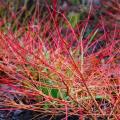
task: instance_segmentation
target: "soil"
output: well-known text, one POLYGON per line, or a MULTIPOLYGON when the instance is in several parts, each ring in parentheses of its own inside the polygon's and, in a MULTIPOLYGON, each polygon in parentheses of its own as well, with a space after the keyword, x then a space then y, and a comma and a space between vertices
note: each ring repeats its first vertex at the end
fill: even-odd
MULTIPOLYGON (((13 112, 7 111, 0 111, 0 120, 64 120, 66 120, 62 118, 65 118, 65 115, 57 116, 51 119, 50 118, 52 117, 50 116, 49 115, 45 117, 41 116, 37 113, 32 111, 26 110, 18 110, 14 111, 11 111, 13 112)), ((74 115, 69 117, 68 116, 68 120, 79 120, 79 117, 74 115)), ((89 116, 88 116, 83 119, 85 120, 94 120, 89 116)), ((108 119, 104 117, 104 118, 99 117, 95 120, 106 120, 108 119)))
MULTIPOLYGON (((7 111, 0 111, 0 120, 48 120, 52 117, 51 116, 47 116, 45 117, 41 116, 40 117, 38 113, 32 111, 26 110, 18 110, 14 111, 11 111, 13 112, 7 111)), ((50 120, 60 120, 65 117, 64 115, 62 116, 57 116, 50 120)), ((77 116, 72 116, 67 119, 69 120, 79 120, 79 117, 77 116)), ((88 120, 90 119, 85 119, 88 120)))

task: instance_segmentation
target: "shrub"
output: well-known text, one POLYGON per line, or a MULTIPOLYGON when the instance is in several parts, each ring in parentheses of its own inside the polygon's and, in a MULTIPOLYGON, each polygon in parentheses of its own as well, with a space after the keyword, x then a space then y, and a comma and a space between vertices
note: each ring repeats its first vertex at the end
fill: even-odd
POLYGON ((119 57, 120 53, 119 45, 120 47, 119 33, 118 35, 119 29, 115 29, 107 32, 104 27, 104 23, 103 19, 99 19, 99 21, 94 28, 90 28, 92 23, 90 19, 90 12, 87 19, 83 21, 80 21, 78 25, 73 29, 71 25, 63 13, 57 13, 55 18, 48 6, 49 11, 49 15, 41 20, 36 25, 33 20, 27 27, 20 27, 17 31, 13 32, 10 28, 6 31, 0 31, 0 78, 1 88, 0 94, 2 99, 1 99, 0 103, 3 107, 0 108, 2 110, 27 109, 40 112, 41 113, 45 113, 45 115, 66 115, 66 120, 68 116, 74 115, 78 115, 82 119, 87 117, 91 117, 94 119, 99 117, 108 118, 115 118, 119 119, 119 97, 120 65, 119 67, 120 59, 119 57), (89 32, 87 31, 92 30, 89 32))

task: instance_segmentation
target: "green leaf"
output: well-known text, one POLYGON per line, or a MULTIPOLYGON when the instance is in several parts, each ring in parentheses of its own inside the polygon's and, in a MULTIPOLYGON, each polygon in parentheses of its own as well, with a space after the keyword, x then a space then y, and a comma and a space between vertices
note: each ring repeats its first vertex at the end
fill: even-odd
POLYGON ((51 92, 51 96, 55 98, 59 98, 58 97, 59 90, 57 89, 52 89, 51 92))
POLYGON ((79 21, 80 15, 79 13, 70 12, 68 15, 68 17, 69 21, 73 28, 77 25, 78 21, 79 21))
POLYGON ((41 90, 44 94, 49 95, 49 88, 45 87, 40 87, 41 90))
POLYGON ((99 29, 96 29, 96 31, 94 33, 91 37, 89 41, 89 44, 93 41, 99 29))
POLYGON ((46 102, 43 107, 44 109, 48 109, 50 106, 48 102, 46 102))
POLYGON ((78 0, 71 0, 71 3, 75 5, 79 4, 80 1, 78 0))

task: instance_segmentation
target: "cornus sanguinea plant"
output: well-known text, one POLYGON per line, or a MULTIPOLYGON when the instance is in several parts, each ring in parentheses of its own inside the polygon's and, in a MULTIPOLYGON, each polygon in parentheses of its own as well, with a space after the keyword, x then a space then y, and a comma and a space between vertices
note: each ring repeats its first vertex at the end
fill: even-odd
POLYGON ((24 27, 20 27, 17 31, 14 32, 10 29, 4 31, 0 31, 0 94, 1 98, 0 103, 1 105, 0 110, 8 110, 25 109, 39 112, 45 115, 52 115, 51 117, 58 115, 65 115, 65 119, 67 120, 69 116, 73 115, 77 115, 80 119, 84 119, 88 117, 94 119, 100 118, 113 119, 120 119, 120 110, 119 112, 120 104, 119 98, 120 96, 120 55, 120 37, 119 33, 120 31, 117 27, 116 23, 111 24, 115 29, 111 31, 107 30, 104 25, 104 21, 101 17, 96 25, 89 34, 87 32, 91 25, 92 24, 90 12, 87 19, 79 22, 74 29, 67 19, 65 15, 59 12, 55 12, 48 7, 49 15, 44 18, 39 20, 37 25, 34 22, 35 19, 28 25, 24 27))

